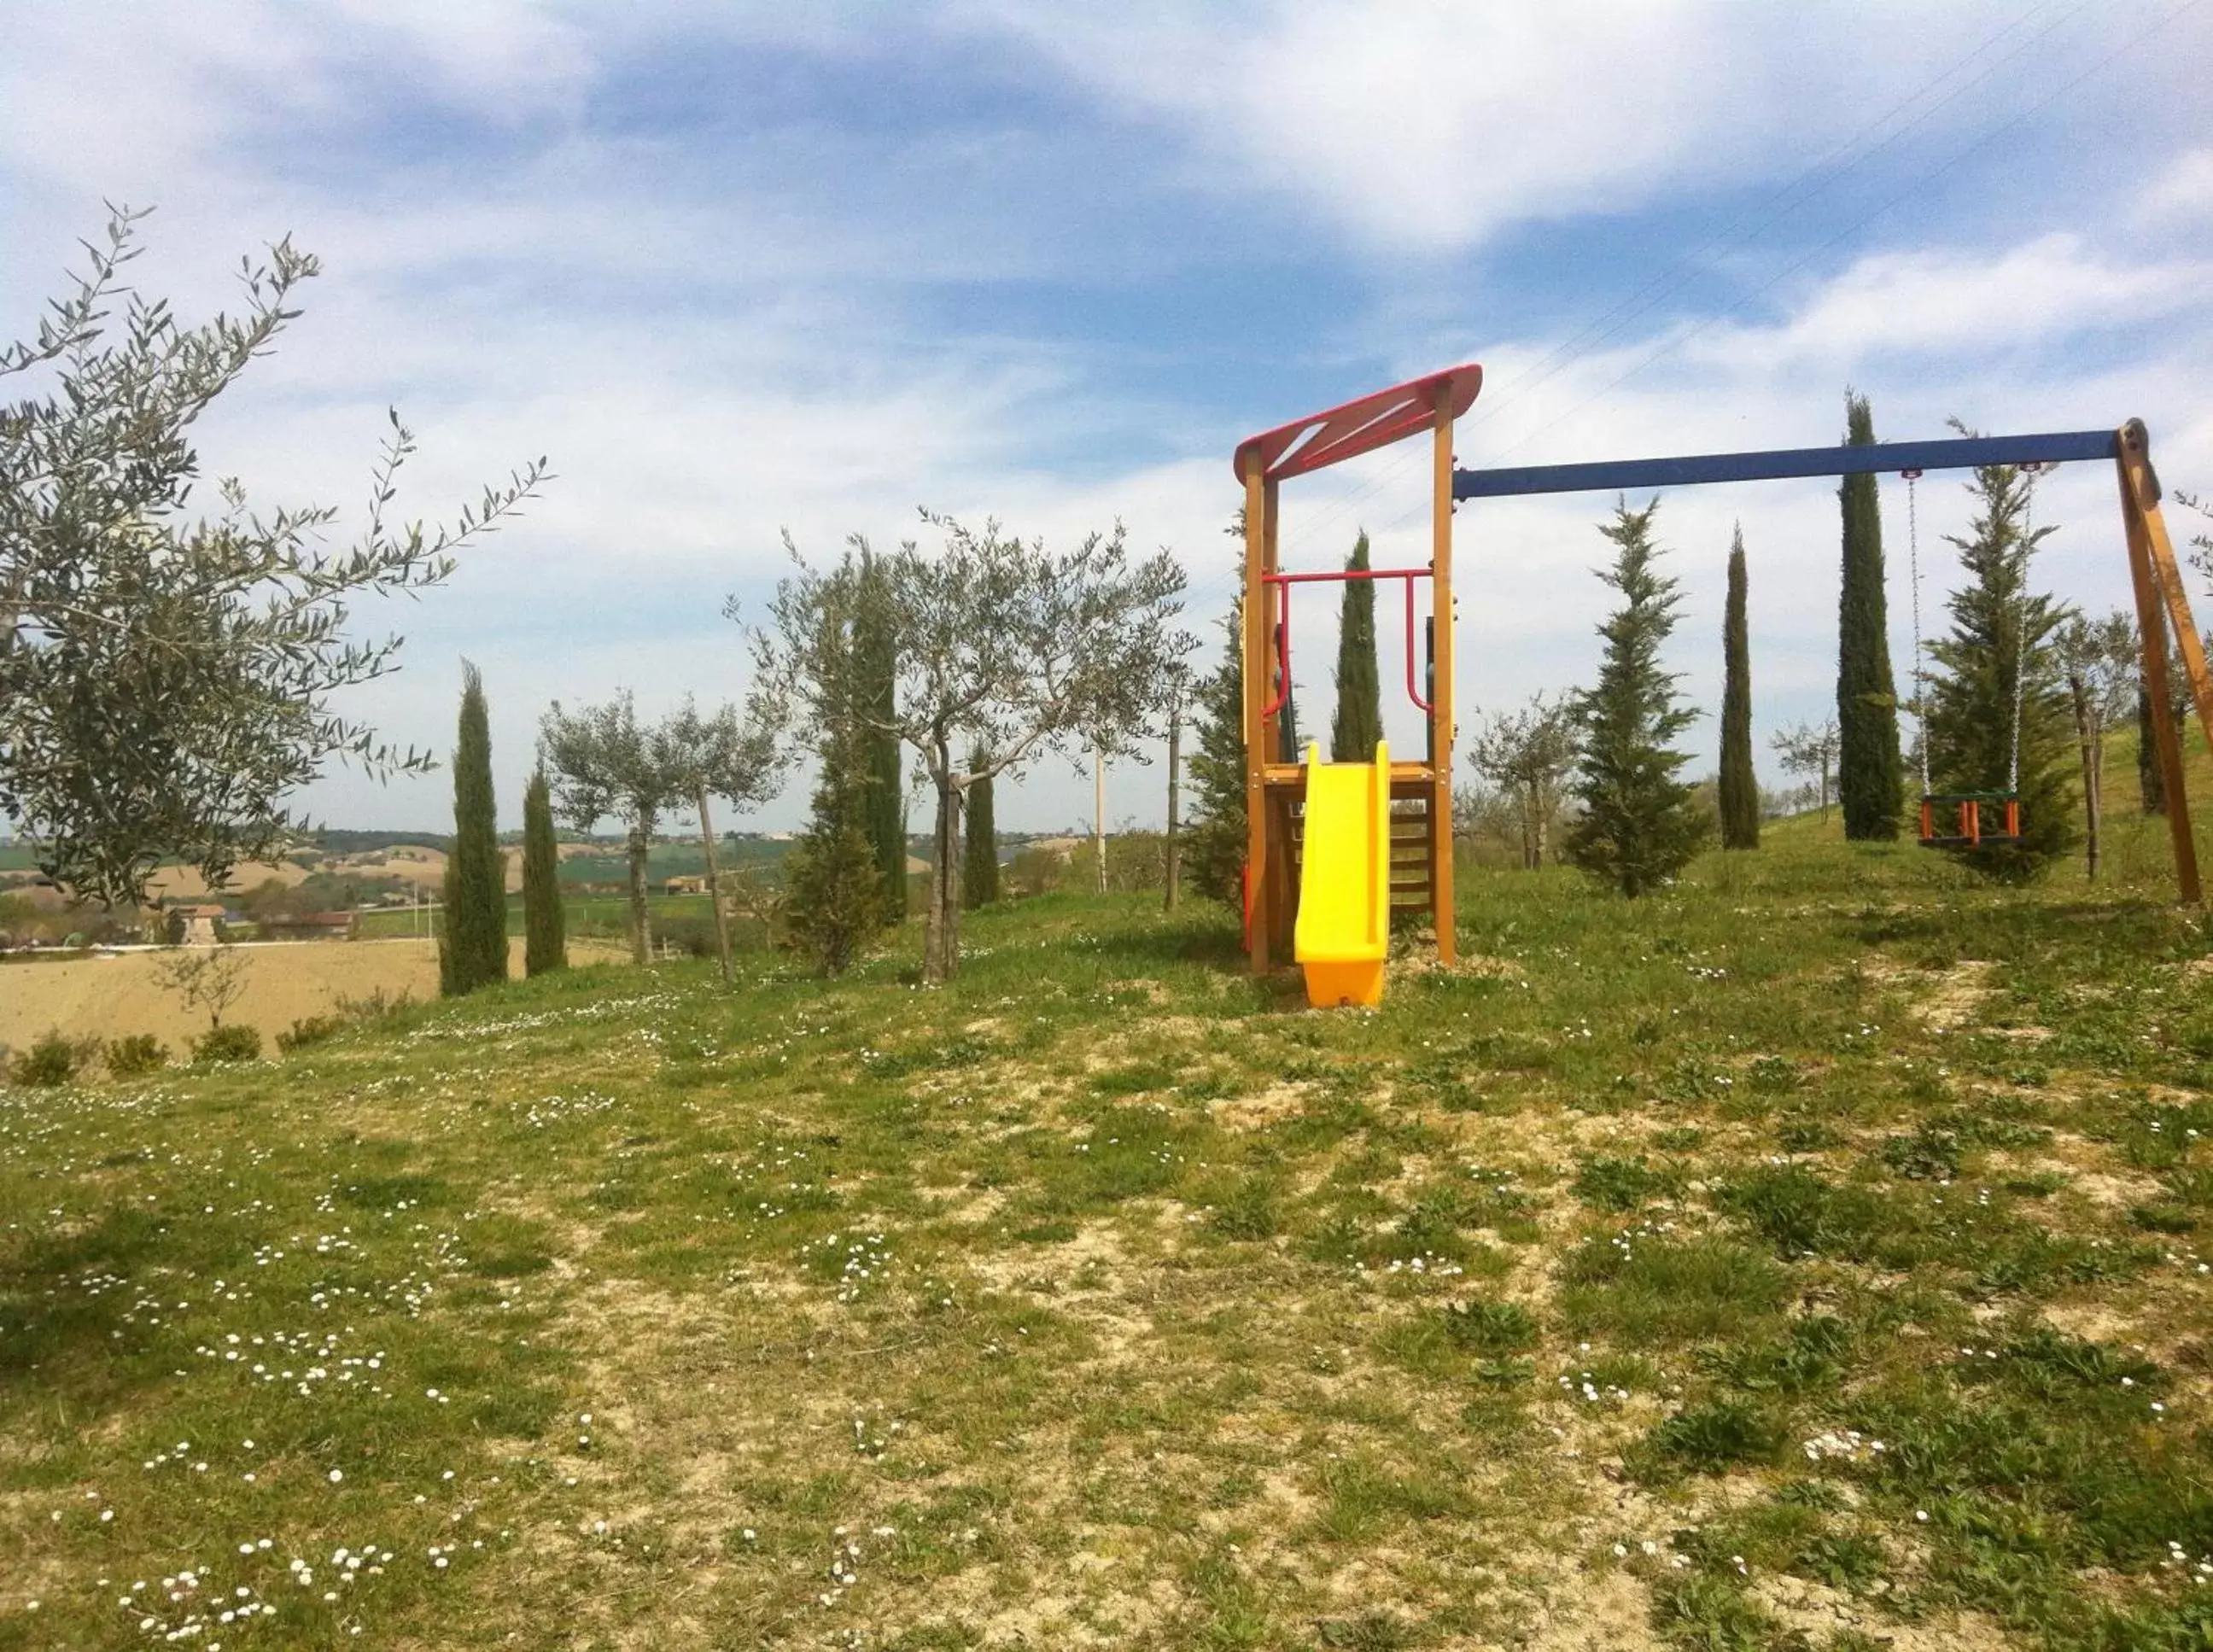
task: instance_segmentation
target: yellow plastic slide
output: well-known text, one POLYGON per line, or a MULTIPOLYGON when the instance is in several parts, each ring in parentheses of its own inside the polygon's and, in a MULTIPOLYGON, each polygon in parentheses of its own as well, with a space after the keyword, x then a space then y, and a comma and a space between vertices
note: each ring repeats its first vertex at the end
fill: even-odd
POLYGON ((1387 742, 1378 741, 1375 764, 1323 764, 1317 746, 1308 747, 1299 906, 1295 931, 1295 956, 1303 968, 1310 1005, 1320 1007, 1381 1003, 1388 940, 1390 856, 1389 765, 1387 742))

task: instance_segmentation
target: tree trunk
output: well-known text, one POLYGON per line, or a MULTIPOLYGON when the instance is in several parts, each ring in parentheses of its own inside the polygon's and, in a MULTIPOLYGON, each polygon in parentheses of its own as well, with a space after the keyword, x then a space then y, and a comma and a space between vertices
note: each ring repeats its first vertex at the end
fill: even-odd
POLYGON ((1167 743, 1168 800, 1165 840, 1165 882, 1164 911, 1173 913, 1179 903, 1180 850, 1178 833, 1181 708, 1180 700, 1171 710, 1167 743))
POLYGON ((628 887, 633 962, 641 966, 649 962, 652 944, 646 898, 646 867, 649 833, 643 821, 631 826, 627 836, 628 887))
POLYGON ((1103 817, 1104 796, 1103 786, 1103 753, 1094 751, 1094 842, 1096 863, 1096 889, 1101 894, 1107 893, 1109 887, 1106 862, 1106 846, 1103 817))
POLYGON ((1537 804, 1533 818, 1527 869, 1539 869, 1542 866, 1548 849, 1549 823, 1552 811, 1550 800, 1540 793, 1537 794, 1537 804))
POLYGON ((957 966, 960 905, 960 815, 965 794, 955 781, 949 765, 949 752, 941 741, 932 771, 939 796, 933 835, 933 863, 930 876, 923 978, 927 984, 942 984, 950 979, 957 966))
POLYGON ((2086 756, 2086 774, 2088 797, 2087 861, 2088 879, 2094 882, 2098 877, 2100 860, 2102 816, 2102 750, 2104 730, 2101 720, 2093 726, 2089 749, 2086 756))
POLYGON ((2078 756, 2083 780, 2086 820, 2085 845, 2088 878, 2094 882, 2097 877, 2099 857, 2099 802, 2097 735, 2088 682, 2080 675, 2070 672, 2067 680, 2078 744, 2078 756))
POLYGON ((719 883, 707 792, 703 787, 696 795, 709 893, 722 980, 726 987, 734 984, 734 977, 729 937, 719 883))
POLYGON ((2153 731, 2152 708, 2149 692, 2140 685, 2137 698, 2137 764, 2142 813, 2148 816, 2164 816, 2166 809, 2163 774, 2157 761, 2153 731))

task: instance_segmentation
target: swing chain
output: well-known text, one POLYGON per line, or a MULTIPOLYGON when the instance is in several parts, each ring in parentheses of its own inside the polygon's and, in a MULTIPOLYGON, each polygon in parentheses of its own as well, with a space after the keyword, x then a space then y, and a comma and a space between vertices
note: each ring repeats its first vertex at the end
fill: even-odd
POLYGON ((1923 667, 1923 642, 1921 626, 1921 585, 1918 562, 1917 518, 1917 482, 1923 472, 1910 468, 1901 473, 1908 486, 1909 527, 1909 552, 1913 652, 1912 683, 1916 720, 1918 726, 1917 748, 1922 791, 1924 797, 1932 792, 1923 667))
POLYGON ((2020 780, 2020 749, 2026 678, 2029 668, 2027 559, 2033 549, 2033 498, 2038 475, 2045 466, 2039 461, 2029 461, 2017 467, 2025 479, 2022 515, 2023 554, 2022 590, 2016 630, 2012 726, 2009 752, 2008 792, 2018 794, 2020 780))

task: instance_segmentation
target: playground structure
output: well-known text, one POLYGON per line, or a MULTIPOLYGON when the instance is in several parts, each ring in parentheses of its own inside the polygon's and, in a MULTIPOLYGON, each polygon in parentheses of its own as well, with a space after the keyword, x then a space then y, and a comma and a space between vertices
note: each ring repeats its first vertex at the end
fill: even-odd
MULTIPOLYGON (((1453 425, 1480 393, 1483 369, 1471 363, 1408 381, 1259 434, 1239 444, 1234 464, 1245 491, 1243 680, 1248 836, 1246 870, 1247 944, 1254 973, 1267 973, 1287 933, 1315 1005, 1379 1001, 1392 905, 1430 908, 1441 962, 1454 962, 1451 797, 1454 681, 1453 512, 1460 501, 1524 495, 1657 489, 1702 484, 2009 466, 2039 471, 2058 463, 2109 459, 2115 466, 2152 727, 2181 900, 2198 905, 2202 890, 2168 674, 2170 634, 2207 740, 2213 743, 2213 682, 2165 523, 2145 424, 2134 418, 2117 429, 1478 470, 1457 469, 1450 447, 1453 425), (1406 692, 1428 720, 1424 760, 1393 763, 1380 745, 1375 765, 1322 765, 1311 747, 1306 764, 1279 761, 1279 716, 1289 693, 1293 586, 1361 578, 1401 582, 1405 588, 1406 692), (1427 567, 1288 574, 1278 567, 1279 483, 1425 431, 1432 441, 1432 551, 1427 567), (1424 684, 1417 685, 1415 583, 1426 577, 1432 587, 1424 684)), ((1931 846, 1974 846, 2020 836, 2020 802, 2013 790, 1930 796, 1923 788, 1919 835, 1931 846)))
POLYGON ((1452 426, 1480 392, 1482 368, 1470 363, 1410 381, 1248 438, 1236 448, 1235 470, 1244 486, 1246 546, 1242 650, 1248 842, 1246 868, 1247 940, 1254 972, 1265 973, 1282 940, 1292 937, 1314 1004, 1379 1001, 1392 905, 1430 909, 1441 960, 1454 960, 1451 797, 1453 737, 1452 426), (1428 720, 1423 760, 1394 762, 1381 744, 1375 765, 1327 765, 1270 760, 1280 749, 1279 717, 1289 692, 1292 597, 1295 585, 1357 579, 1400 582, 1405 598, 1407 693, 1428 720), (1428 566, 1287 574, 1278 567, 1279 484, 1426 430, 1432 442, 1432 549, 1428 566), (1430 582, 1426 681, 1417 685, 1415 658, 1417 580, 1430 582), (1347 808, 1345 800, 1365 790, 1370 809, 1347 808))

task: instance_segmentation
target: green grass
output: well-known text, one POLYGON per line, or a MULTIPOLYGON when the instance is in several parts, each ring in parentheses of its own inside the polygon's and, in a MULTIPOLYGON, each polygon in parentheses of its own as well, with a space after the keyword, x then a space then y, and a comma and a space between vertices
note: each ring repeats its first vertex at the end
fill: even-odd
POLYGON ((708 964, 583 969, 399 1013, 271 1062, 0 1097, 0 1647, 140 1647, 199 1619, 194 1645, 1403 1647, 1512 1644, 1627 1595, 1667 1644, 1757 1649, 1945 1643, 1960 1611, 2017 1647, 2198 1647, 2213 1631, 2213 1445, 2205 1234, 2213 1228, 2213 1021, 2204 1008, 2213 936, 2163 898, 2153 823, 2121 822, 2101 888, 2067 872, 2026 892, 1984 889, 1913 847, 1848 847, 1810 820, 1773 829, 1759 855, 1705 857, 1666 896, 1625 905, 1564 872, 1464 874, 1461 971, 1405 970, 1375 1014, 1307 1012, 1293 982, 1244 976, 1227 913, 1060 895, 972 914, 958 981, 920 990, 911 931, 850 979, 823 984, 757 950, 729 993, 708 964))

